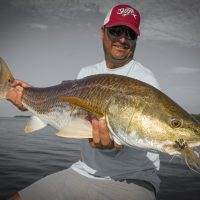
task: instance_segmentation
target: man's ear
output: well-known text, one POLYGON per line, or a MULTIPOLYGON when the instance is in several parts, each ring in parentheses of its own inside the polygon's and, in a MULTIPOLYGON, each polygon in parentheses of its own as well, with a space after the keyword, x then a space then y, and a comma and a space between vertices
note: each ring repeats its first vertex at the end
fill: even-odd
POLYGON ((101 37, 103 40, 105 32, 105 27, 103 25, 101 28, 101 37))

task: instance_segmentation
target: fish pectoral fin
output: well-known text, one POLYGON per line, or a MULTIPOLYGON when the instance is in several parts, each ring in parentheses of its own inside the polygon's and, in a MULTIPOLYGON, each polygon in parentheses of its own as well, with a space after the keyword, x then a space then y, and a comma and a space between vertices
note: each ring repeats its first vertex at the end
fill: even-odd
POLYGON ((133 132, 133 129, 130 122, 133 116, 134 111, 133 106, 130 105, 130 101, 127 96, 123 97, 122 95, 114 95, 110 100, 107 105, 105 112, 105 117, 108 128, 111 133, 114 140, 117 144, 125 144, 127 145, 126 137, 131 133, 133 132))
POLYGON ((56 134, 57 136, 69 138, 92 138, 92 128, 91 124, 88 120, 84 119, 77 119, 70 122, 66 125, 57 133, 56 134))
POLYGON ((35 131, 39 130, 45 127, 47 124, 44 123, 41 119, 36 116, 32 116, 28 122, 24 130, 26 134, 27 133, 31 133, 35 131))
POLYGON ((190 147, 188 145, 184 140, 180 139, 181 140, 177 140, 176 143, 179 147, 181 152, 184 157, 186 163, 190 169, 200 174, 200 162, 199 153, 195 151, 190 147))
POLYGON ((103 117, 104 115, 104 114, 99 112, 93 109, 95 108, 90 105, 90 104, 79 98, 75 97, 62 96, 58 98, 60 99, 60 100, 68 102, 78 106, 91 113, 95 116, 99 118, 103 117))

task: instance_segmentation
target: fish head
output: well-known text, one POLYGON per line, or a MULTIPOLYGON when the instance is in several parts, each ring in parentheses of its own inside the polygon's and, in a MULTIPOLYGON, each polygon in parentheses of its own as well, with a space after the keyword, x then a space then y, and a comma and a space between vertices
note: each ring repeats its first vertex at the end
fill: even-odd
POLYGON ((168 115, 168 120, 167 118, 166 124, 167 122, 170 130, 169 131, 169 132, 172 137, 172 140, 176 140, 175 141, 179 140, 183 140, 191 147, 200 145, 200 123, 193 117, 187 112, 177 105, 176 108, 176 114, 174 111, 173 114, 168 115))
POLYGON ((8 91, 11 87, 12 84, 14 80, 14 78, 9 69, 7 65, 1 57, 0 59, 0 99, 1 99, 5 98, 8 91))
POLYGON ((145 138, 151 141, 155 141, 158 143, 175 143, 175 141, 179 139, 183 139, 189 144, 200 144, 200 126, 199 122, 192 117, 189 113, 182 108, 176 103, 167 96, 160 92, 157 92, 155 96, 151 95, 151 98, 143 98, 141 101, 141 97, 138 101, 137 106, 138 107, 133 109, 133 114, 129 124, 129 132, 137 133, 139 138, 145 138))
POLYGON ((175 144, 175 141, 179 139, 183 139, 187 142, 193 142, 200 141, 200 126, 198 122, 190 115, 178 105, 167 96, 157 90, 146 93, 143 95, 134 95, 129 95, 126 97, 122 96, 118 96, 112 99, 109 104, 106 111, 106 119, 109 129, 115 137, 117 137, 121 143, 128 143, 131 145, 137 145, 138 142, 143 143, 143 146, 148 145, 156 145, 161 146, 165 144, 175 144))
POLYGON ((172 100, 168 97, 167 96, 165 97, 160 106, 163 108, 160 108, 158 112, 164 112, 164 118, 160 117, 166 125, 168 128, 167 130, 173 139, 177 140, 178 139, 182 139, 189 143, 200 141, 200 123, 195 119, 185 110, 172 100))

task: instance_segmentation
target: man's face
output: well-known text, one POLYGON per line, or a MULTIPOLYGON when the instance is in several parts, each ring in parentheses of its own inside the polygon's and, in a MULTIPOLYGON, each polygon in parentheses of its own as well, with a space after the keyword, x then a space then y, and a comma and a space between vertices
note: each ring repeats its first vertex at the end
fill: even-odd
POLYGON ((105 59, 108 67, 110 68, 114 68, 122 66, 127 63, 133 58, 134 52, 136 46, 136 42, 137 38, 135 34, 132 30, 125 26, 117 26, 115 27, 107 28, 103 27, 102 30, 102 34, 103 46, 105 55, 105 59))

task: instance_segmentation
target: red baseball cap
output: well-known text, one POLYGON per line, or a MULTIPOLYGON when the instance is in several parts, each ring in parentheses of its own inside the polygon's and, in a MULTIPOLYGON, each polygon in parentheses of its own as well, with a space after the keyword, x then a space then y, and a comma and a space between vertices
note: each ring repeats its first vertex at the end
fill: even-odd
POLYGON ((128 26, 130 28, 138 35, 140 35, 140 29, 139 31, 140 21, 140 15, 139 11, 135 9, 128 5, 122 5, 122 4, 114 7, 109 11, 104 21, 104 26, 108 28, 111 27, 115 26, 120 25, 128 26))

